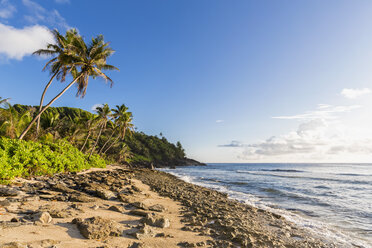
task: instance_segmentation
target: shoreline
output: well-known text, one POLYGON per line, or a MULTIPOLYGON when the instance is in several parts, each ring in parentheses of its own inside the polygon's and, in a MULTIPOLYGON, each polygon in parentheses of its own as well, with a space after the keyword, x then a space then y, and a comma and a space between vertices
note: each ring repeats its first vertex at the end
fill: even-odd
POLYGON ((18 179, 9 186, 0 187, 0 247, 52 247, 155 247, 301 247, 337 247, 336 245, 310 235, 306 231, 276 214, 250 206, 228 198, 227 194, 185 182, 166 172, 144 169, 131 169, 118 166, 109 166, 108 169, 93 169, 80 173, 59 174, 52 177, 40 177, 30 180, 18 179), (50 216, 40 218, 40 212, 50 216), (8 192, 8 196, 4 196, 4 192, 8 192))
POLYGON ((311 234, 305 229, 277 214, 269 211, 257 208, 234 199, 229 198, 227 194, 211 189, 191 183, 186 182, 176 176, 166 172, 160 171, 153 171, 150 173, 146 170, 139 170, 135 172, 137 177, 159 194, 181 202, 185 207, 187 213, 184 219, 192 231, 203 233, 207 232, 217 243, 217 247, 326 247, 339 247, 333 242, 322 237, 311 234))

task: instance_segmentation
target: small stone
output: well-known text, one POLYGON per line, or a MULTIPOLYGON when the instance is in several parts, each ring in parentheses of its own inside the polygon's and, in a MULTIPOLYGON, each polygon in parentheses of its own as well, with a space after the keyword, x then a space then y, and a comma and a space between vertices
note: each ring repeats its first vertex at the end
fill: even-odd
POLYGON ((91 207, 93 210, 98 210, 99 208, 99 206, 97 205, 95 205, 91 207))
POLYGON ((47 224, 51 222, 52 222, 53 219, 48 212, 39 212, 37 213, 32 215, 31 218, 35 223, 40 224, 47 224))
POLYGON ((151 206, 150 205, 149 210, 157 212, 165 212, 166 210, 166 209, 163 205, 157 204, 151 206))
POLYGON ((144 245, 146 244, 136 242, 132 243, 132 244, 127 247, 129 248, 149 248, 151 247, 144 245))
POLYGON ((117 198, 116 197, 115 193, 114 193, 111 191, 103 189, 97 189, 96 194, 101 198, 105 200, 109 200, 117 198))
POLYGON ((139 231, 133 234, 136 238, 140 240, 140 239, 147 238, 155 237, 156 236, 156 232, 149 226, 145 224, 139 231))
POLYGON ((14 222, 20 222, 20 219, 15 217, 14 217, 9 221, 14 222))
POLYGON ((91 197, 87 196, 83 194, 73 194, 72 196, 71 194, 69 201, 74 202, 93 202, 96 200, 91 197))
POLYGON ((110 207, 107 209, 121 213, 123 213, 125 211, 123 207, 121 206, 114 205, 110 207))
POLYGON ((69 212, 65 211, 67 210, 62 210, 52 209, 54 210, 50 210, 50 212, 49 212, 52 217, 55 218, 66 218, 70 216, 69 212))
POLYGON ((156 226, 154 227, 166 228, 170 226, 170 222, 169 219, 168 219, 163 216, 162 216, 155 214, 146 214, 148 215, 144 218, 143 222, 149 225, 156 226))
POLYGON ((129 213, 129 214, 134 215, 145 217, 147 216, 148 212, 142 211, 144 210, 131 210, 129 213))
POLYGON ((141 202, 134 202, 132 203, 131 204, 131 205, 137 208, 145 210, 148 210, 148 207, 146 205, 141 202))

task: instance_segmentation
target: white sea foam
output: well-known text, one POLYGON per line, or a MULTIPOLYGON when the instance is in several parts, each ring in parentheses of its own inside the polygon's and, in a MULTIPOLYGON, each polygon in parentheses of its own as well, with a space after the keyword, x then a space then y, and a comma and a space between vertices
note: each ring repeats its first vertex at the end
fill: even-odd
MULTIPOLYGON (((224 193, 227 193, 230 198, 255 207, 281 215, 286 219, 294 223, 298 226, 306 229, 315 236, 327 241, 335 243, 340 247, 346 248, 351 247, 367 248, 371 246, 365 242, 356 239, 344 233, 340 230, 325 223, 310 219, 290 211, 278 208, 274 208, 267 205, 270 205, 259 200, 261 199, 254 195, 242 192, 231 190, 215 181, 205 181, 204 178, 188 175, 181 173, 176 170, 160 169, 174 175, 186 182, 205 187, 224 193)), ((249 174, 252 172, 243 170, 236 172, 249 174)))

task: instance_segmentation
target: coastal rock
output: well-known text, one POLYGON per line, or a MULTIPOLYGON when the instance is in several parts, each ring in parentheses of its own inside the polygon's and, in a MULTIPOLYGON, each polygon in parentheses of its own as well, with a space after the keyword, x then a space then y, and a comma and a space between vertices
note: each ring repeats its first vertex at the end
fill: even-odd
POLYGON ((0 248, 27 248, 27 246, 19 242, 12 242, 8 243, 5 244, 1 245, 0 244, 0 248))
POLYGON ((20 192, 17 190, 12 188, 4 187, 0 187, 0 196, 7 197, 9 197, 18 196, 20 192))
POLYGON ((79 218, 73 220, 73 223, 77 224, 77 227, 82 235, 86 238, 89 239, 105 239, 109 237, 110 236, 122 236, 123 231, 120 225, 114 221, 100 217, 94 217, 83 220, 79 218))
POLYGON ((148 210, 148 207, 144 204, 141 202, 134 202, 132 203, 131 204, 131 205, 137 208, 144 210, 148 210))
POLYGON ((106 190, 101 188, 102 189, 97 189, 96 193, 98 197, 103 198, 101 199, 108 200, 115 199, 116 197, 115 193, 111 192, 113 191, 106 190))
POLYGON ((10 206, 10 202, 7 200, 2 200, 4 201, 0 201, 0 207, 6 207, 10 206))
POLYGON ((49 210, 50 215, 54 218, 67 218, 71 216, 71 215, 68 211, 64 210, 52 209, 53 210, 49 210))
POLYGON ((129 248, 151 248, 151 247, 143 243, 134 242, 133 244, 132 242, 132 244, 127 247, 129 248))
POLYGON ((85 202, 83 203, 90 202, 95 202, 95 199, 84 194, 80 193, 78 194, 74 194, 70 195, 69 201, 74 202, 85 202))
POLYGON ((169 219, 168 219, 163 216, 158 215, 153 213, 150 213, 146 215, 146 216, 143 220, 144 223, 149 225, 162 228, 166 228, 170 226, 170 222, 169 219))
POLYGON ((166 210, 166 209, 163 205, 159 204, 155 204, 155 205, 150 206, 148 209, 152 211, 159 212, 165 212, 166 210))
POLYGON ((54 185, 53 184, 52 189, 55 191, 65 193, 73 193, 76 191, 72 189, 71 189, 64 185, 60 183, 58 183, 54 185))
POLYGON ((145 217, 147 216, 148 212, 141 210, 131 210, 129 213, 129 214, 134 215, 145 217))

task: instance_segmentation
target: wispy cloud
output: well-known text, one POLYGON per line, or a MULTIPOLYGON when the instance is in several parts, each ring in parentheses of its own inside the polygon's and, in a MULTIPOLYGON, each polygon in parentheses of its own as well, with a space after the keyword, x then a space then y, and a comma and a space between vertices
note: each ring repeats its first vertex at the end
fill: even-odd
POLYGON ((295 119, 303 120, 320 119, 334 119, 336 118, 336 114, 347 112, 349 112, 355 109, 362 107, 359 105, 339 106, 335 106, 323 104, 319 104, 316 110, 310 111, 308 111, 303 114, 284 116, 279 116, 273 117, 271 118, 278 119, 290 119, 288 120, 295 119))
POLYGON ((53 9, 54 10, 48 10, 43 7, 39 4, 30 0, 22 0, 23 5, 27 7, 30 13, 30 14, 24 16, 25 20, 32 24, 37 24, 41 23, 49 26, 62 28, 66 29, 70 28, 66 21, 57 10, 53 9))
POLYGON ((53 39, 52 35, 47 28, 39 25, 30 26, 22 29, 18 29, 11 26, 5 25, 0 23, 0 55, 6 59, 12 59, 21 60, 24 56, 29 55, 36 50, 44 47, 48 43, 52 43, 53 39))
POLYGON ((7 19, 13 17, 14 14, 17 10, 15 6, 11 4, 8 0, 1 0, 0 3, 0 18, 7 19))
POLYGON ((236 140, 232 140, 229 144, 219 145, 219 147, 244 147, 245 145, 241 142, 236 140))
POLYGON ((360 97, 360 96, 372 93, 371 89, 367 88, 360 89, 356 88, 354 89, 350 88, 346 88, 341 91, 341 95, 342 95, 347 98, 352 99, 354 99, 360 97))
POLYGON ((63 4, 70 3, 70 0, 55 0, 56 3, 63 4))
POLYGON ((220 123, 224 122, 224 120, 216 120, 216 123, 220 123))

